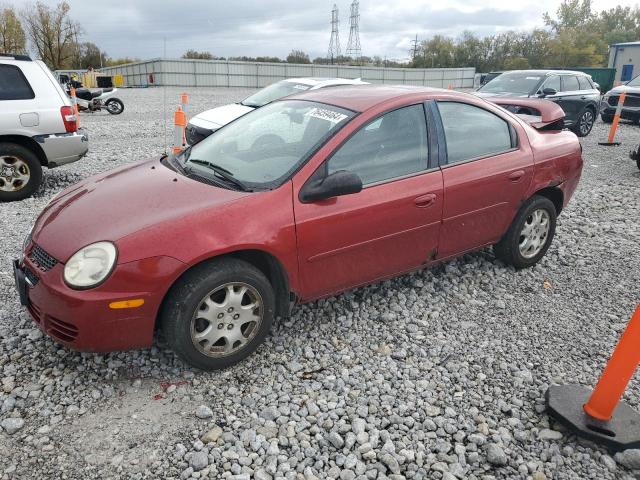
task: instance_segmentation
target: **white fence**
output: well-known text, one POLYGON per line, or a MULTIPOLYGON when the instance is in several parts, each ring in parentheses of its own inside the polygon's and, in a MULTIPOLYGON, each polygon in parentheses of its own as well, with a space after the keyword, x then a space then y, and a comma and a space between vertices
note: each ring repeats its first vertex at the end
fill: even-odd
POLYGON ((327 77, 360 78, 371 83, 404 84, 448 88, 473 88, 475 68, 438 68, 430 69, 390 68, 305 64, 242 62, 211 60, 173 59, 154 59, 151 60, 103 68, 100 72, 108 75, 123 74, 125 86, 142 86, 159 85, 193 87, 238 87, 259 88, 283 79, 295 77, 327 77))

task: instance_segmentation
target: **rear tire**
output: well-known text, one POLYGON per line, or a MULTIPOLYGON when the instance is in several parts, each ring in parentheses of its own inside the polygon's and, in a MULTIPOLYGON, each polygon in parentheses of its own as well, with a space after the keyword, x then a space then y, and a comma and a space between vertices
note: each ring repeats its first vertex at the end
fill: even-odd
POLYGON ((111 98, 105 102, 105 106, 107 110, 110 114, 116 115, 121 114, 124 110, 124 104, 120 99, 116 98, 111 98))
POLYGON ((547 197, 533 195, 521 208, 504 236, 494 247, 496 257, 518 269, 530 267, 536 264, 546 253, 551 243, 555 233, 557 213, 554 205, 547 197))
POLYGON ((29 197, 36 192, 42 181, 43 172, 40 162, 36 154, 31 150, 21 145, 13 143, 0 143, 0 202, 5 202, 18 201, 29 197))
POLYGON ((592 129, 596 119, 596 115, 594 111, 590 108, 586 108, 580 115, 577 120, 575 125, 571 130, 579 137, 585 137, 589 134, 592 129))
POLYGON ((262 343, 269 331, 274 318, 275 306, 275 296, 271 285, 263 273, 248 262, 231 258, 220 258, 198 265, 181 277, 167 295, 160 313, 160 324, 169 345, 186 363, 203 370, 215 370, 228 367, 246 358, 262 343))

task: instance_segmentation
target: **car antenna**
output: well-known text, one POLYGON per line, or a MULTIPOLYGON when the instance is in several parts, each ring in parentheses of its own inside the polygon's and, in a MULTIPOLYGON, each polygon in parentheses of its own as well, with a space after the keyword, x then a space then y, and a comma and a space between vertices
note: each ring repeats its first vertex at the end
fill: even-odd
MULTIPOLYGON (((163 75, 163 86, 162 84, 163 94, 163 120, 164 142, 164 152, 166 156, 167 154, 167 117, 166 94, 166 78, 164 78, 167 75, 163 75)), ((166 59, 166 35, 163 38, 163 59, 166 59)))

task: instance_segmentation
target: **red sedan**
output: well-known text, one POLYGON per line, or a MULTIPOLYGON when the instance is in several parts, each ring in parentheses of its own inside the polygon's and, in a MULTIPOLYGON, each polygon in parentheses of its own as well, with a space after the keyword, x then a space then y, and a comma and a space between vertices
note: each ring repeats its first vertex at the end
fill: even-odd
POLYGON ((463 93, 423 88, 372 86, 318 90, 274 102, 227 125, 206 140, 180 154, 133 164, 86 180, 62 192, 43 210, 24 246, 23 258, 13 263, 20 299, 43 330, 61 343, 79 350, 104 351, 150 346, 155 328, 161 328, 173 349, 190 364, 205 369, 224 368, 247 356, 265 339, 275 315, 288 315, 292 306, 427 266, 492 244, 498 257, 517 268, 532 266, 544 256, 554 236, 557 217, 578 185, 582 166, 581 148, 575 134, 562 130, 562 109, 543 100, 517 100, 540 115, 522 118, 492 103, 463 93))

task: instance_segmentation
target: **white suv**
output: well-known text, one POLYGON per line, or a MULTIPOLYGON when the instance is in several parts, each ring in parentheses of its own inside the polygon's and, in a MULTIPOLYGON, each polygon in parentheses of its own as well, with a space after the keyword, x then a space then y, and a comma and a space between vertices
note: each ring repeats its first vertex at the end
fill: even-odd
POLYGON ((76 117, 70 100, 45 64, 40 61, 32 61, 28 56, 4 54, 0 53, 0 202, 20 200, 30 196, 36 191, 42 180, 42 166, 52 168, 79 160, 88 152, 88 136, 83 130, 78 128, 76 117))

